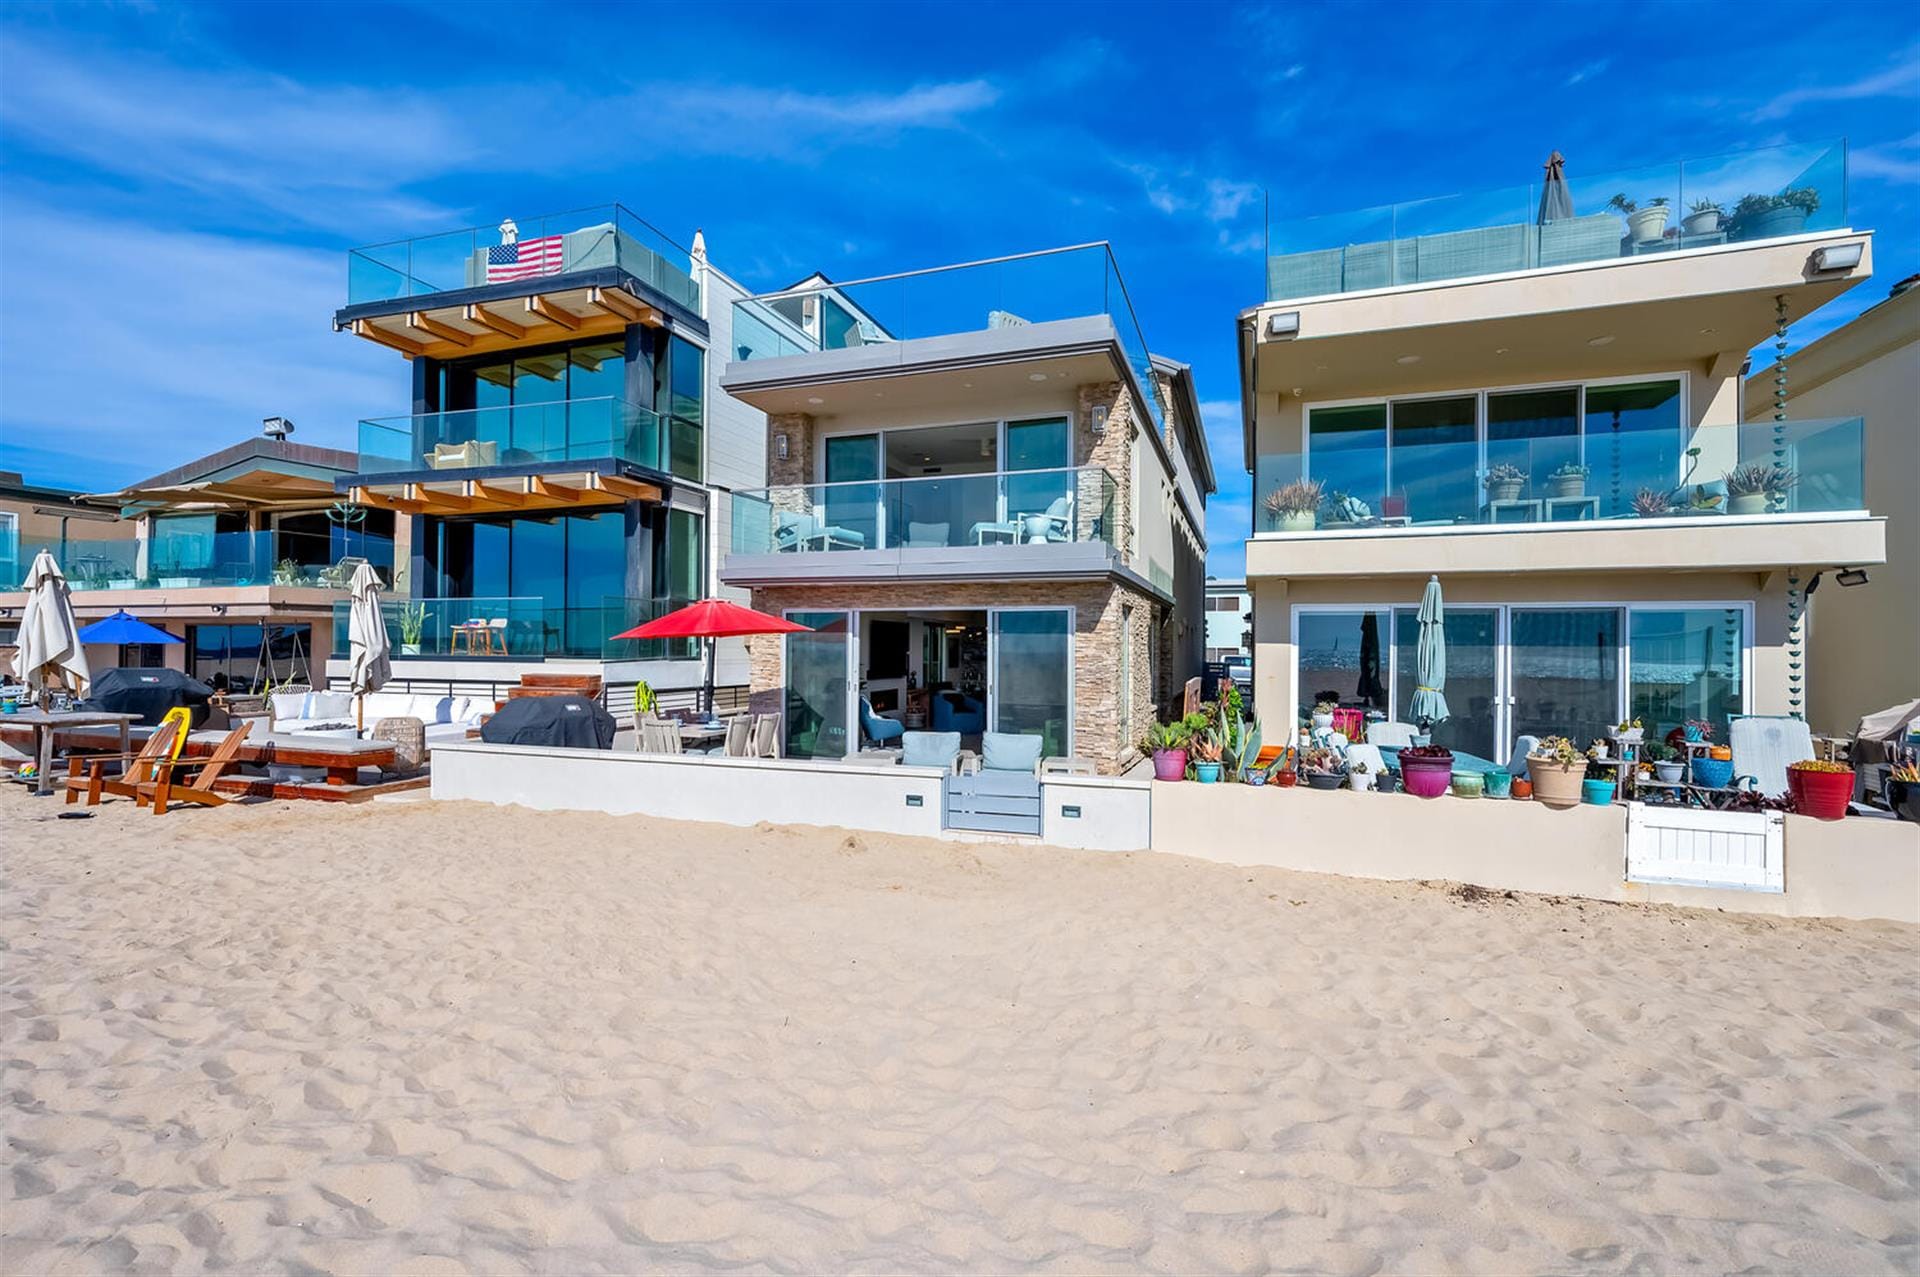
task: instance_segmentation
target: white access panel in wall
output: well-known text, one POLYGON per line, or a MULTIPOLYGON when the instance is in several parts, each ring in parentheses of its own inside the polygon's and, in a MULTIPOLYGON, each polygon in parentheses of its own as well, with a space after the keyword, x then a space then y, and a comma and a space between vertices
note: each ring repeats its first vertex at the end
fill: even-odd
POLYGON ((1784 893, 1784 818, 1780 812, 1718 812, 1630 803, 1627 826, 1627 879, 1634 882, 1663 883, 1784 893))

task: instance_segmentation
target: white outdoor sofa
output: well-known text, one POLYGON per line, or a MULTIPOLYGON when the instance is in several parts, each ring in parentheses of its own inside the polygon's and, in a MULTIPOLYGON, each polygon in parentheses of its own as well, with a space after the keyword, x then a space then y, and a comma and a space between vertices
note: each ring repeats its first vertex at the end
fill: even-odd
MULTIPOLYGON (((469 730, 478 726, 480 717, 493 707, 489 700, 426 693, 378 692, 366 695, 363 715, 366 728, 370 731, 381 718, 414 717, 424 723, 425 743, 430 750, 438 742, 464 740, 469 730)), ((336 690, 272 694, 270 701, 273 733, 319 732, 325 734, 354 735, 352 725, 362 715, 351 692, 336 690)))

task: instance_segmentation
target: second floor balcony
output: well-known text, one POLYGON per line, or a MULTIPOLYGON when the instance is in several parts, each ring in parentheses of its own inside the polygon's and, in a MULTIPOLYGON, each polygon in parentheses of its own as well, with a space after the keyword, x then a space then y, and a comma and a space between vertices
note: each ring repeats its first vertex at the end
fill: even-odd
MULTIPOLYGON (((677 420, 617 398, 601 397, 438 412, 362 420, 357 430, 360 476, 420 475, 462 477, 458 472, 478 472, 603 460, 623 462, 664 473, 670 471, 677 420)), ((677 423, 680 431, 697 430, 691 423, 677 423)))
POLYGON ((0 547, 0 580, 8 590, 17 590, 28 567, 43 548, 53 555, 74 591, 230 589, 264 587, 345 591, 359 563, 371 562, 385 578, 391 575, 394 552, 392 538, 344 529, 333 537, 280 531, 220 532, 157 536, 149 540, 111 539, 22 540, 10 551, 0 547))

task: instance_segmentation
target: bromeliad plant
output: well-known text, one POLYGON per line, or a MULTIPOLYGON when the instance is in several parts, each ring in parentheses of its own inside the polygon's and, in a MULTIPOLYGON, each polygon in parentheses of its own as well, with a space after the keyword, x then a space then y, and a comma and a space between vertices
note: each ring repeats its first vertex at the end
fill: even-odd
POLYGON ((1670 514, 1677 508, 1673 492, 1669 490, 1659 490, 1643 487, 1635 495, 1632 505, 1636 515, 1643 518, 1662 517, 1670 514))

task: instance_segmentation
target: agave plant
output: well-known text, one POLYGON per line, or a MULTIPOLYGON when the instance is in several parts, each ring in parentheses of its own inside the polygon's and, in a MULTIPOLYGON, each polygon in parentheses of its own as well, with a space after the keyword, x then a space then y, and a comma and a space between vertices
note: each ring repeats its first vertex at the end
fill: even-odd
POLYGON ((1675 508, 1674 494, 1669 490, 1659 490, 1643 487, 1635 495, 1632 505, 1635 512, 1639 517, 1658 517, 1672 513, 1675 508))
POLYGON ((1320 507, 1323 497, 1323 486, 1319 481, 1310 479, 1298 479, 1273 490, 1265 499, 1265 507, 1271 515, 1278 517, 1316 512, 1320 507))
POLYGON ((1727 472, 1723 479, 1728 496, 1776 495, 1785 493, 1798 483, 1798 475, 1792 468, 1778 463, 1743 463, 1727 472))

